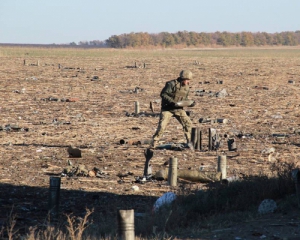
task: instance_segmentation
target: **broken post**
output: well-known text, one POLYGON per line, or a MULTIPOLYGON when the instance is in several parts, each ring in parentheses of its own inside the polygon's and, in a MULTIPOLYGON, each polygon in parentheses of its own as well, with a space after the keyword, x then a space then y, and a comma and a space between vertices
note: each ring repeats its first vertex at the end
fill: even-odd
POLYGON ((118 213, 118 239, 121 240, 133 240, 135 239, 134 224, 134 210, 132 209, 130 210, 119 210, 118 213))
POLYGON ((139 114, 140 113, 139 102, 137 101, 135 101, 135 114, 139 114))
POLYGON ((169 165, 168 180, 168 184, 171 186, 177 186, 177 158, 171 157, 170 160, 169 165))
POLYGON ((218 155, 218 159, 217 170, 219 172, 221 172, 221 178, 222 180, 227 178, 227 173, 226 169, 227 161, 226 155, 220 155, 219 157, 218 155))
POLYGON ((60 190, 61 178, 59 177, 50 177, 50 181, 49 196, 48 209, 50 214, 56 216, 58 215, 59 210, 59 206, 60 190))

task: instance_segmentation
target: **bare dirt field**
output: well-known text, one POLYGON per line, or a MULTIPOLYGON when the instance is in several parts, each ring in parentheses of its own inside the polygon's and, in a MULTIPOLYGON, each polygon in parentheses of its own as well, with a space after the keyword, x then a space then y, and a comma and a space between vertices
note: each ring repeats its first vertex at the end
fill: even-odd
MULTIPOLYGON (((190 98, 196 101, 197 105, 189 110, 194 127, 201 127, 203 140, 202 151, 156 149, 151 160, 153 172, 169 167, 163 164, 172 157, 177 157, 179 169, 216 171, 218 153, 222 151, 227 154, 227 176, 244 176, 264 174, 271 174, 270 167, 273 163, 293 163, 297 165, 300 159, 300 104, 299 100, 300 78, 300 49, 202 50, 103 50, 14 48, 0 48, 0 112, 2 128, 0 132, 0 228, 4 225, 11 210, 17 215, 17 226, 21 234, 27 232, 30 226, 42 227, 47 218, 48 206, 49 180, 52 175, 61 177, 60 209, 63 214, 72 214, 82 217, 87 208, 92 209, 104 224, 109 221, 106 216, 116 215, 117 209, 133 209, 138 213, 150 212, 155 200, 168 191, 178 192, 184 186, 194 189, 204 189, 206 184, 180 181, 177 187, 169 187, 166 181, 149 181, 144 184, 136 183, 136 178, 143 176, 145 159, 144 152, 149 145, 120 144, 120 140, 150 140, 156 129, 160 107, 160 92, 166 81, 176 78, 182 69, 190 69, 195 77, 191 82, 190 98), (220 135, 234 137, 237 145, 237 152, 228 152, 226 140, 218 151, 208 151, 208 128, 215 128, 220 135), (61 173, 70 165, 75 168, 81 165, 83 172, 70 175, 61 173), (81 149, 81 158, 73 158, 68 152, 68 146, 81 149), (209 122, 200 123, 199 118, 228 119, 228 123, 209 122), (136 100, 140 106, 140 115, 134 115, 136 100), (227 95, 221 98, 216 94, 226 88, 227 95), (149 102, 153 101, 154 113, 150 110, 149 102), (272 148, 276 149, 274 153, 267 153, 272 148), (140 187, 136 192, 132 186, 140 187), (99 174, 93 177, 92 172, 99 174), (84 175, 86 169, 89 176, 84 175)), ((286 215, 275 213, 250 222, 241 220, 239 224, 219 231, 217 226, 205 231, 202 236, 186 236, 186 238, 211 239, 259 239, 264 236, 268 239, 300 239, 300 229, 299 210, 286 215)), ((183 131, 176 119, 172 119, 160 143, 184 143, 183 131)))

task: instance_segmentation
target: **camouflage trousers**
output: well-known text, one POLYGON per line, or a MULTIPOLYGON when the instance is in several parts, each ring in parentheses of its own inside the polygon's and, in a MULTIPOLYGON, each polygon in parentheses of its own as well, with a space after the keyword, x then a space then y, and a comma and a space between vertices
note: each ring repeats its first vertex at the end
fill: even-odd
POLYGON ((160 139, 164 132, 169 122, 171 117, 174 116, 179 122, 182 125, 185 137, 187 141, 187 143, 190 142, 191 138, 191 135, 192 123, 189 117, 183 109, 175 109, 177 110, 161 111, 159 120, 158 127, 155 134, 153 136, 153 141, 157 141, 160 139))

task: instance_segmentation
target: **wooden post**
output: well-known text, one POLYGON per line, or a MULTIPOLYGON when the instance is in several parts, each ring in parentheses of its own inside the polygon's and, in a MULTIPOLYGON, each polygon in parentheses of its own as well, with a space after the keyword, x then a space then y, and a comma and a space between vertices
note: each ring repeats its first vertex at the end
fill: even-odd
POLYGON ((58 64, 58 69, 61 69, 61 64, 58 64))
POLYGON ((226 167, 227 161, 226 155, 221 155, 219 156, 218 157, 218 161, 217 170, 219 173, 220 171, 222 175, 221 178, 222 180, 227 178, 227 171, 226 167))
POLYGON ((61 178, 59 177, 50 177, 50 181, 49 196, 48 209, 50 214, 52 214, 55 216, 57 216, 59 212, 59 206, 60 190, 61 178))
POLYGON ((198 129, 194 127, 192 128, 191 137, 191 141, 193 145, 194 148, 196 148, 198 137, 197 130, 198 129))
POLYGON ((39 66, 39 59, 37 62, 37 66, 39 66))
POLYGON ((137 100, 135 103, 135 114, 139 114, 140 112, 139 103, 137 100))
POLYGON ((26 64, 26 60, 24 58, 23 64, 24 62, 24 67, 26 64))
POLYGON ((118 213, 118 239, 121 240, 133 240, 135 239, 134 224, 134 210, 132 209, 130 210, 119 210, 118 213))
POLYGON ((177 158, 171 157, 170 160, 169 164, 168 179, 168 184, 171 186, 177 186, 177 158))

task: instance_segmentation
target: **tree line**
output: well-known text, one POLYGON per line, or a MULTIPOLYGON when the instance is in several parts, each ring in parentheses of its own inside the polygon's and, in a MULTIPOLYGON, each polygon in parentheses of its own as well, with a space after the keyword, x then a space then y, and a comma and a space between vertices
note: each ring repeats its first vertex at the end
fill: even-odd
POLYGON ((164 47, 185 46, 192 46, 197 47, 218 45, 226 47, 229 46, 264 46, 268 45, 271 46, 275 45, 292 46, 300 45, 300 31, 291 32, 291 31, 277 33, 255 32, 257 33, 247 32, 232 33, 228 32, 218 32, 210 33, 200 32, 202 33, 184 31, 180 31, 176 33, 163 32, 156 34, 151 34, 142 32, 117 35, 112 36, 106 40, 106 44, 108 47, 117 48, 158 46, 164 47))
MULTIPOLYGON (((258 32, 254 33, 250 32, 242 32, 234 33, 223 31, 225 32, 216 32, 212 33, 200 32, 201 33, 184 31, 179 31, 175 33, 162 32, 155 34, 151 34, 144 32, 133 33, 117 35, 113 35, 104 41, 95 40, 93 41, 82 41, 77 44, 83 46, 108 47, 115 48, 126 48, 149 47, 153 46, 156 47, 195 47, 212 46, 217 45, 226 47, 231 46, 242 46, 246 47, 251 46, 295 46, 300 45, 300 31, 289 31, 277 33, 258 32)), ((74 42, 69 44, 72 45, 78 45, 74 42)))

